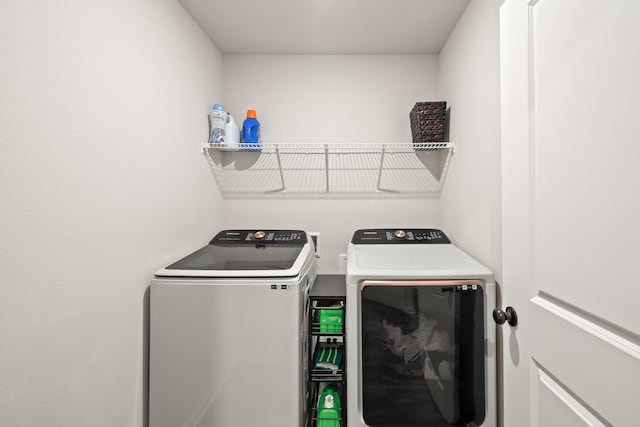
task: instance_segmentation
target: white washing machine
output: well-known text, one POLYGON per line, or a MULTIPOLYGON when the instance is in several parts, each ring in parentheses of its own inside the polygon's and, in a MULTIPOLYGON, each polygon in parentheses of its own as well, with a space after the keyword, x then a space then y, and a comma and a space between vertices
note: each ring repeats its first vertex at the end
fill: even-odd
POLYGON ((369 229, 356 231, 348 248, 346 320, 347 324, 347 427, 401 426, 406 427, 442 427, 454 425, 496 427, 496 330, 492 315, 496 300, 495 282, 491 271, 452 244, 443 231, 432 229, 369 229))
POLYGON ((302 368, 306 353, 307 316, 305 312, 305 300, 316 275, 313 245, 307 233, 297 230, 225 230, 216 235, 208 245, 156 273, 150 288, 150 356, 149 393, 150 427, 266 427, 301 426, 303 422, 305 389, 302 368))

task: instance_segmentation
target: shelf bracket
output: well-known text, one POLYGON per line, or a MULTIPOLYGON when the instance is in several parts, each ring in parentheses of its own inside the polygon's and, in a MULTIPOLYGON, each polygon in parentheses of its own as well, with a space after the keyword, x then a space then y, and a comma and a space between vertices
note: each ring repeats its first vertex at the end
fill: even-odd
POLYGON ((282 165, 279 148, 280 147, 276 145, 275 150, 278 166, 280 179, 281 181, 281 187, 283 187, 279 190, 274 190, 277 191, 275 192, 280 191, 284 192, 286 190, 284 177, 282 165))
POLYGON ((329 193, 330 190, 329 185, 329 153, 328 146, 326 143, 324 147, 325 157, 325 176, 326 184, 325 193, 329 193))
POLYGON ((386 147, 384 144, 381 149, 381 154, 379 170, 378 172, 377 187, 376 186, 377 191, 384 191, 380 186, 385 156, 386 151, 386 147))

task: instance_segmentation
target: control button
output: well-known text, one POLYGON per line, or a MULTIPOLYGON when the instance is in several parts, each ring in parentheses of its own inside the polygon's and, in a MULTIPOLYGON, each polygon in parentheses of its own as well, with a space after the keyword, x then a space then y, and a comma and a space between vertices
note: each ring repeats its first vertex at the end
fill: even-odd
POLYGON ((261 231, 257 231, 254 236, 257 239, 263 239, 265 236, 266 235, 265 232, 261 231))
POLYGON ((406 232, 402 230, 397 230, 394 232, 394 236, 399 239, 404 239, 406 236, 406 232))

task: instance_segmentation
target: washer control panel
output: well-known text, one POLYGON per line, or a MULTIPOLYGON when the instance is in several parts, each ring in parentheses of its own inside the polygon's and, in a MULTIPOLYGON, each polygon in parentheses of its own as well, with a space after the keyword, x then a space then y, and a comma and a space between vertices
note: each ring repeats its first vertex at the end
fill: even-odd
POLYGON ((354 244, 451 244, 450 239, 441 230, 435 229, 406 229, 398 228, 396 229, 365 229, 357 230, 354 234, 351 241, 354 244))
POLYGON ((307 237, 305 232, 300 230, 257 230, 224 230, 217 234, 210 242, 210 244, 233 244, 260 243, 302 245, 307 243, 307 237))

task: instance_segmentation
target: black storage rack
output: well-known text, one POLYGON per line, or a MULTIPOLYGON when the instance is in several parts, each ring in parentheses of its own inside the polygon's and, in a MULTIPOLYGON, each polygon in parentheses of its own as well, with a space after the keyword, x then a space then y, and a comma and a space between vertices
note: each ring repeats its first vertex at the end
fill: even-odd
POLYGON ((346 361, 346 279, 344 275, 318 275, 308 298, 309 309, 308 314, 308 346, 309 350, 307 376, 307 402, 306 427, 317 427, 318 421, 318 401, 322 384, 335 383, 341 402, 341 408, 337 411, 340 415, 338 420, 340 427, 346 427, 347 401, 346 361), (336 330, 328 332, 322 331, 319 318, 318 310, 324 308, 342 308, 342 330, 336 330), (318 353, 323 347, 341 351, 341 360, 336 369, 319 368, 314 365, 318 353))

